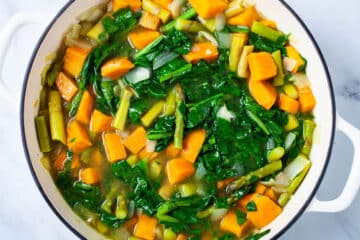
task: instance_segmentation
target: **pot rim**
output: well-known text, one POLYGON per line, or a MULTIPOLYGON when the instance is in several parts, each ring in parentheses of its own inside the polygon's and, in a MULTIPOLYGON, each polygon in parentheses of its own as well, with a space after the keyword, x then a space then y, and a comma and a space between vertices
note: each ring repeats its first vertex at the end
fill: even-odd
MULTIPOLYGON (((69 0, 59 11, 51 21, 42 34, 35 47, 27 67, 21 92, 20 105, 20 123, 21 137, 24 153, 33 178, 38 189, 52 211, 71 232, 81 239, 87 239, 65 219, 55 207, 46 194, 40 183, 39 179, 38 179, 31 161, 28 147, 26 141, 24 121, 24 113, 26 89, 31 70, 38 51, 48 33, 58 19, 76 0, 69 0)), ((287 224, 287 225, 277 232, 273 239, 277 239, 287 231, 302 215, 313 199, 324 177, 329 163, 334 141, 336 121, 336 109, 334 93, 332 82, 329 70, 324 57, 318 44, 309 29, 297 13, 283 0, 278 0, 296 19, 305 31, 313 44, 324 69, 329 88, 330 96, 330 102, 332 110, 332 119, 333 123, 331 131, 330 142, 329 147, 327 151, 325 164, 317 181, 312 191, 305 202, 295 215, 287 224)))

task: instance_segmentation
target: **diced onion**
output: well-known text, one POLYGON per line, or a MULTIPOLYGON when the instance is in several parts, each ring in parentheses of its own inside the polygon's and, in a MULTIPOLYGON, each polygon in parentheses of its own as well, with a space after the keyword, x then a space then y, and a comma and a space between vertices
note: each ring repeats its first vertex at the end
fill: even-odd
POLYGON ((181 15, 182 6, 185 2, 187 0, 173 0, 168 6, 168 8, 170 11, 173 18, 175 18, 181 15))
POLYGON ((220 221, 225 215, 228 211, 228 209, 224 208, 218 208, 220 209, 215 209, 211 215, 210 217, 211 221, 216 222, 216 221, 220 221))
POLYGON ((298 73, 294 75, 293 76, 293 81, 294 85, 298 88, 296 89, 302 89, 306 87, 310 86, 310 82, 306 74, 302 73, 298 73))
POLYGON ((290 180, 289 177, 286 173, 282 172, 278 174, 275 178, 275 185, 278 187, 286 187, 290 184, 290 180))
MULTIPOLYGON (((202 37, 211 42, 214 46, 218 47, 218 43, 216 39, 213 35, 208 32, 204 31, 199 31, 198 33, 198 37, 201 38, 202 38, 202 37)), ((210 53, 211 55, 211 52, 210 53)))
POLYGON ((215 21, 215 29, 216 31, 220 31, 223 30, 226 24, 226 18, 224 14, 222 13, 217 15, 216 14, 215 21))
POLYGON ((307 165, 310 164, 310 160, 307 159, 304 155, 300 154, 291 162, 287 166, 284 170, 284 173, 288 176, 290 180, 293 180, 300 172, 304 170, 307 165))
POLYGON ((125 74, 125 79, 129 82, 133 84, 136 84, 142 81, 149 79, 151 76, 151 69, 143 67, 136 67, 126 75, 125 74))
POLYGON ((149 152, 154 152, 155 150, 156 144, 157 142, 152 140, 148 140, 147 138, 146 145, 146 151, 149 152))
POLYGON ((235 118, 235 117, 234 113, 228 110, 226 106, 225 105, 223 106, 219 109, 217 113, 217 117, 227 120, 228 121, 232 121, 230 120, 235 118))
POLYGON ((216 37, 220 48, 224 49, 225 48, 229 48, 231 47, 232 35, 231 33, 217 32, 215 34, 216 37))
POLYGON ((163 52, 157 56, 155 58, 153 62, 153 70, 154 70, 158 69, 166 64, 171 61, 178 57, 179 55, 175 53, 167 51, 163 52))
POLYGON ((292 71, 293 71, 297 63, 298 62, 294 59, 287 57, 286 56, 283 60, 284 69, 287 71, 291 72, 292 71))
POLYGON ((203 164, 201 163, 200 163, 197 168, 196 170, 195 177, 196 180, 201 180, 206 174, 206 170, 203 164))
POLYGON ((120 135, 122 139, 124 139, 129 138, 127 137, 131 134, 130 133, 129 131, 124 131, 116 130, 116 133, 120 135))

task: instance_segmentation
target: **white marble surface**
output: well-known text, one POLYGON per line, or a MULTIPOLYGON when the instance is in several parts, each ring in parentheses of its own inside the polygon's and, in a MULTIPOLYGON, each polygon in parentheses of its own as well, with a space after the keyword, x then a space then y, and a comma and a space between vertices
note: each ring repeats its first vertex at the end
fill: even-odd
MULTIPOLYGON (((77 239, 74 235, 60 222, 47 205, 37 189, 32 178, 24 156, 20 137, 18 105, 18 100, 15 96, 12 104, 0 95, 0 142, 1 156, 0 179, 0 231, 3 239, 77 239)), ((360 73, 359 68, 360 44, 360 15, 358 11, 360 7, 360 0, 322 0, 312 1, 288 0, 289 3, 302 18, 316 38, 324 54, 330 70, 336 95, 337 110, 343 117, 354 125, 360 128, 360 73)), ((353 240, 359 239, 360 233, 360 193, 350 208, 343 212, 334 214, 314 213, 305 213, 296 223, 281 239, 330 239, 353 240)), ((22 83, 27 63, 38 38, 46 25, 31 25, 19 29, 12 41, 1 75, 6 81, 12 93, 19 93, 22 83)), ((350 167, 353 150, 349 140, 342 133, 337 133, 330 165, 317 195, 323 200, 329 200, 335 198, 340 192, 345 182, 350 167)), ((30 12, 40 14, 52 14, 64 4, 67 0, 0 0, 0 31, 13 15, 20 12, 30 12)))

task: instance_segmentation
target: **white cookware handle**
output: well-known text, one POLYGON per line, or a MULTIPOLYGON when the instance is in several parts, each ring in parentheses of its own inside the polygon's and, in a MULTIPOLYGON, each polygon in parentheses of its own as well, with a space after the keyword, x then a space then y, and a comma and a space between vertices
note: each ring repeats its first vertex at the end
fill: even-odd
POLYGON ((20 92, 20 86, 18 90, 13 90, 8 87, 3 76, 3 68, 6 55, 8 49, 13 36, 18 29, 22 26, 30 24, 44 24, 48 23, 52 16, 48 16, 41 13, 18 13, 12 17, 4 27, 0 35, 0 96, 3 100, 11 104, 18 105, 18 103, 20 92))
POLYGON ((330 213, 339 212, 344 210, 349 207, 355 198, 359 190, 360 186, 360 130, 356 128, 349 123, 345 120, 337 113, 337 130, 339 130, 349 137, 354 147, 354 154, 353 161, 349 175, 347 181, 343 190, 339 197, 333 200, 329 201, 320 201, 315 197, 310 205, 307 210, 307 212, 325 212, 330 213))

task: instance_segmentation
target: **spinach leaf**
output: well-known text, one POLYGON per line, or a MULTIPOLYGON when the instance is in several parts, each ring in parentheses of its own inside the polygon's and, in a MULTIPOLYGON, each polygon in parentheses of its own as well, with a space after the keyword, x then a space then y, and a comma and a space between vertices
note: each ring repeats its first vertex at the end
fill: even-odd
POLYGON ((171 79, 171 78, 175 78, 183 75, 190 71, 192 67, 192 65, 188 63, 184 60, 182 58, 178 58, 173 60, 159 69, 154 72, 154 74, 159 81, 161 83, 171 79))
POLYGON ((100 221, 106 225, 107 226, 114 229, 117 228, 118 228, 127 220, 121 220, 117 219, 115 215, 104 212, 101 212, 100 215, 100 221))
POLYGON ((236 209, 235 212, 235 213, 237 217, 237 221, 239 225, 241 225, 245 223, 247 215, 246 212, 242 212, 242 211, 236 209))
POLYGON ((150 140, 156 140, 157 142, 155 147, 155 151, 159 152, 165 149, 169 144, 173 138, 175 129, 175 116, 163 116, 165 117, 160 117, 157 121, 154 126, 154 128, 150 129, 147 134, 147 138, 150 140))
POLYGON ((247 211, 257 211, 257 207, 254 201, 251 201, 247 203, 246 208, 247 211))
POLYGON ((143 113, 144 113, 149 109, 151 108, 151 102, 148 98, 144 97, 142 98, 140 98, 132 102, 131 102, 128 114, 129 116, 130 121, 134 124, 138 124, 140 123, 140 119, 143 113))
POLYGON ((276 42, 273 42, 260 36, 256 34, 251 32, 249 36, 249 43, 255 47, 255 51, 264 51, 272 53, 278 50, 282 50, 281 51, 284 56, 286 53, 285 45, 288 41, 288 37, 289 36, 285 35, 279 38, 276 42))
POLYGON ((56 179, 56 184, 62 193, 65 199, 72 208, 76 203, 79 203, 87 208, 91 210, 97 210, 102 198, 101 193, 98 187, 86 184, 82 182, 76 180, 71 176, 71 172, 70 167, 73 156, 73 152, 67 152, 67 158, 65 164, 64 170, 59 173, 56 179))
POLYGON ((206 223, 208 220, 197 217, 197 213, 207 208, 213 201, 213 197, 209 196, 202 197, 198 196, 193 196, 184 198, 175 196, 175 198, 173 198, 160 205, 158 209, 156 215, 159 221, 167 227, 171 228, 175 233, 184 232, 191 235, 199 235, 210 225, 206 223), (196 224, 197 228, 193 228, 196 224))
POLYGON ((183 55, 189 53, 191 50, 192 42, 191 40, 184 32, 180 31, 174 29, 167 34, 167 40, 166 38, 165 48, 170 51, 172 51, 181 55, 183 55))
POLYGON ((143 209, 144 212, 150 216, 154 214, 159 206, 163 203, 163 199, 158 194, 156 186, 151 182, 147 176, 147 161, 142 161, 133 167, 132 167, 125 161, 121 161, 116 163, 112 164, 111 168, 114 175, 116 177, 127 184, 128 184, 131 190, 128 196, 130 200, 134 200, 136 207, 143 209))
POLYGON ((117 84, 117 82, 115 81, 102 81, 100 85, 102 94, 105 101, 108 107, 113 114, 115 114, 117 110, 118 105, 120 101, 120 97, 115 95, 114 92, 114 88, 117 84))
POLYGON ((119 31, 124 31, 130 29, 136 25, 137 21, 136 17, 129 7, 128 8, 122 9, 119 10, 112 15, 112 17, 108 16, 102 19, 102 23, 105 31, 106 32, 111 35, 112 34, 119 31))

